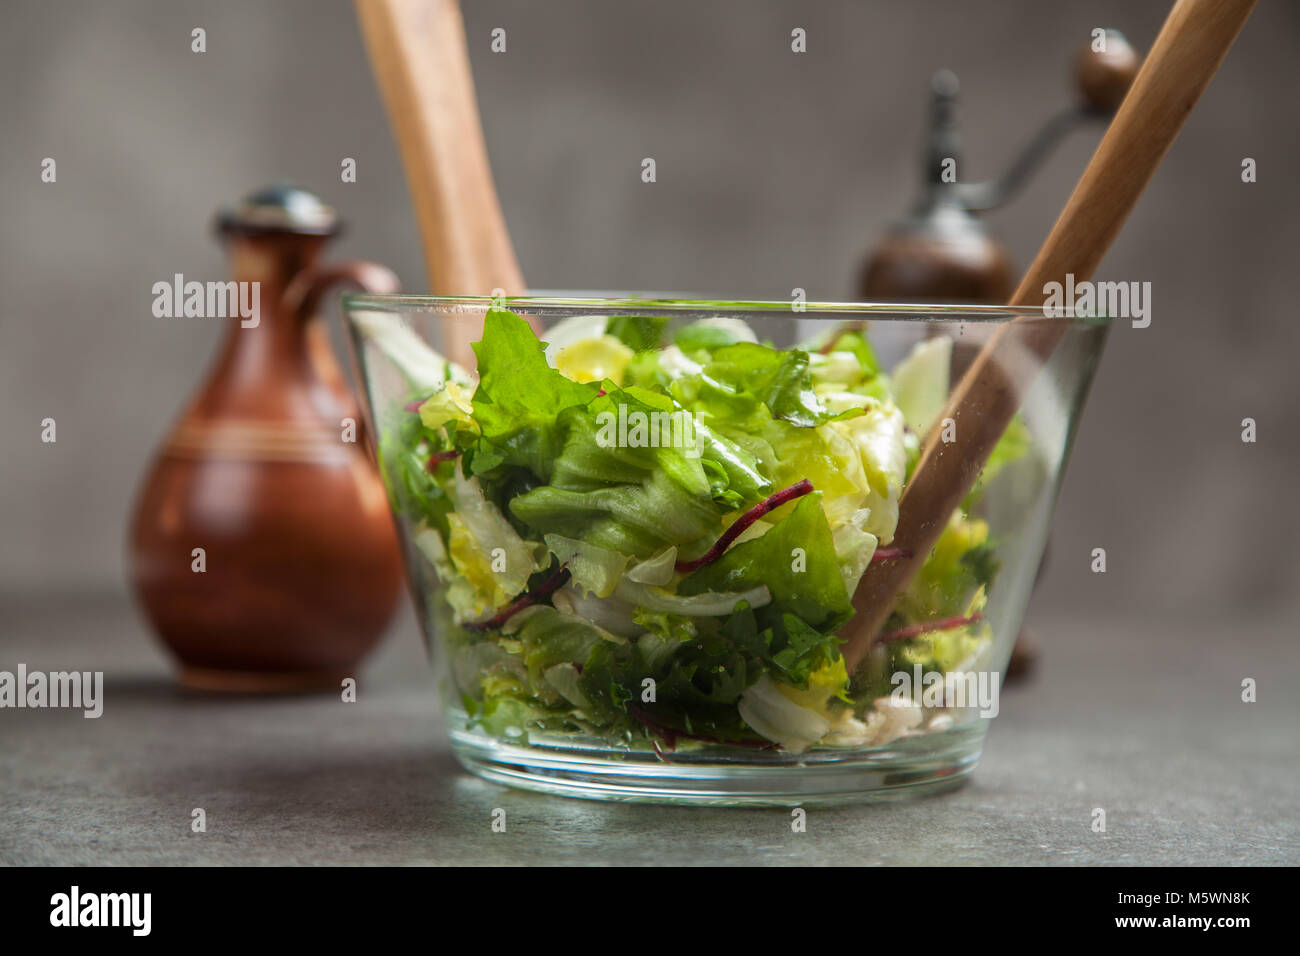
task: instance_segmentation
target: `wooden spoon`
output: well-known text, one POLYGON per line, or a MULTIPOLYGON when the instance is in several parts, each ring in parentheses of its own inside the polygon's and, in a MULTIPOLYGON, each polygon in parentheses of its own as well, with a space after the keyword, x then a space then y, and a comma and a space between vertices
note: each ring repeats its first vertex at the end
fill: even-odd
MULTIPOLYGON (((1010 301, 1013 306, 1041 306, 1045 284, 1073 274, 1076 282, 1090 278, 1254 7, 1256 0, 1177 0, 1124 101, 1049 236, 1010 301)), ((977 479, 990 453, 1019 408, 1025 391, 1067 330, 1070 323, 1015 320, 998 329, 955 388, 941 417, 956 421, 956 441, 945 445, 933 430, 901 498, 899 524, 892 545, 908 556, 869 566, 854 595, 855 616, 847 627, 847 642, 842 648, 850 673, 861 663, 910 578, 927 558, 953 512, 977 479)))
MULTIPOLYGON (((396 135, 420 229, 431 290, 434 294, 488 296, 498 290, 511 297, 527 291, 497 198, 480 123, 461 14, 456 0, 356 0, 356 6, 369 57, 396 135)), ((444 322, 444 348, 449 358, 472 370, 476 364, 470 345, 481 330, 478 322, 444 322)))

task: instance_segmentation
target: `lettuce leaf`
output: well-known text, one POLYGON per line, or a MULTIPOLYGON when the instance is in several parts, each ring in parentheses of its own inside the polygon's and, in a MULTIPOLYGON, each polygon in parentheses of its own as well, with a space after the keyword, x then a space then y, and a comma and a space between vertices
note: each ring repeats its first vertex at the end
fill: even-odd
POLYGON ((994 446, 976 484, 963 501, 962 509, 970 513, 982 497, 985 490, 1007 466, 1019 460, 1030 451, 1032 444, 1032 437, 1022 415, 1017 414, 994 446))
POLYGON ((752 330, 743 320, 727 317, 713 317, 699 320, 677 328, 672 343, 685 353, 706 353, 739 342, 757 342, 756 337, 752 330))
POLYGON ((738 711, 747 724, 762 736, 779 744, 786 752, 801 753, 829 733, 831 723, 818 712, 793 701, 780 690, 779 685, 765 673, 757 682, 747 689, 738 702, 738 711))
POLYGON ((896 605, 896 613, 913 622, 964 615, 977 591, 988 584, 997 568, 988 538, 989 529, 986 522, 953 514, 931 552, 896 605))
POLYGON ((812 389, 808 353, 798 350, 782 351, 751 343, 738 343, 716 351, 704 374, 706 381, 728 386, 739 394, 751 396, 764 404, 774 417, 808 428, 830 417, 818 401, 812 389))
POLYGON ((558 534, 643 559, 667 546, 709 541, 721 532, 721 515, 762 494, 766 487, 753 459, 721 438, 679 434, 686 412, 667 395, 636 387, 621 389, 606 381, 607 394, 592 399, 586 406, 568 408, 558 416, 556 430, 564 437, 551 466, 550 481, 510 500, 509 507, 518 519, 539 534, 558 534), (672 437, 667 445, 630 447, 616 431, 616 422, 634 415, 657 416, 664 423, 674 416, 672 437))
MULTIPOLYGON (((582 692, 608 720, 619 721, 634 733, 680 732, 705 739, 751 740, 759 735, 741 718, 737 705, 745 691, 768 672, 781 681, 786 693, 799 694, 798 687, 811 688, 816 674, 844 674, 833 636, 822 635, 789 614, 778 617, 778 625, 760 630, 753 610, 742 606, 720 626, 706 626, 670 614, 638 612, 637 619, 648 630, 630 645, 616 646, 607 642, 593 648, 582 668, 582 692), (646 679, 653 681, 653 700, 648 693, 646 679)), ((843 694, 843 682, 825 691, 825 697, 843 694)))
POLYGON ((585 696, 601 716, 639 734, 646 734, 646 728, 720 740, 749 739, 755 737, 739 717, 736 704, 744 690, 762 675, 762 662, 718 632, 710 632, 688 642, 649 633, 625 649, 606 642, 593 648, 583 667, 581 686, 585 696))
POLYGON ((847 351, 856 357, 864 375, 869 378, 878 374, 881 370, 881 366, 874 350, 866 336, 856 331, 848 331, 839 336, 832 348, 832 352, 847 351))
POLYGON ((448 382, 442 391, 437 392, 419 406, 418 413, 423 426, 431 431, 435 431, 450 423, 470 430, 478 429, 472 418, 473 409, 472 398, 466 389, 454 382, 448 382))
POLYGON ((399 427, 384 430, 379 443, 379 466, 382 479, 395 512, 417 523, 423 521, 439 531, 445 540, 449 530, 447 516, 453 506, 451 499, 439 478, 449 478, 455 464, 448 462, 438 466, 437 477, 428 468, 429 454, 440 444, 440 438, 424 428, 419 415, 405 415, 399 427))
POLYGON ((831 532, 821 506, 822 492, 814 492, 800 498, 789 513, 760 536, 734 545, 717 560, 691 573, 678 584, 678 594, 690 595, 706 592, 741 592, 765 585, 772 596, 772 609, 790 613, 820 632, 830 632, 848 620, 854 611, 841 576, 831 532))
POLYGON ((637 353, 657 349, 661 346, 668 321, 666 316, 628 316, 611 316, 605 329, 606 334, 613 336, 637 353))
POLYGON ((602 598, 610 596, 621 579, 630 560, 629 556, 590 543, 556 534, 547 534, 544 539, 548 548, 560 563, 569 569, 573 583, 588 592, 602 598))
POLYGON ((865 478, 864 496, 859 506, 871 510, 863 529, 884 543, 892 541, 898 520, 898 508, 907 468, 907 450, 905 440, 905 426, 901 412, 893 405, 880 405, 855 418, 830 422, 822 428, 840 435, 857 451, 858 463, 844 465, 844 475, 865 478))
POLYGON ((556 665, 567 663, 580 664, 586 660, 594 647, 605 642, 598 631, 574 616, 564 614, 552 607, 538 606, 520 613, 528 616, 514 636, 522 648, 522 657, 529 678, 535 690, 545 682, 546 672, 556 665))
POLYGON ((917 433, 924 435, 939 416, 948 400, 953 339, 945 337, 921 340, 894 369, 891 377, 895 402, 903 414, 907 426, 917 433))
POLYGON ((458 466, 454 475, 455 510, 446 515, 448 525, 447 554, 458 575, 455 585, 468 584, 469 590, 459 591, 453 587, 448 597, 464 594, 466 599, 459 602, 453 601, 459 619, 463 620, 502 607, 525 590, 531 575, 541 569, 545 548, 539 544, 522 538, 493 503, 487 500, 476 477, 466 478, 458 466))
POLYGON ((504 465, 522 465, 543 479, 549 479, 552 466, 560 451, 563 438, 556 423, 564 409, 589 404, 601 390, 598 383, 577 384, 549 366, 545 357, 545 348, 522 318, 504 309, 493 308, 486 314, 482 340, 472 345, 478 360, 479 384, 473 396, 473 416, 483 435, 472 464, 476 474, 504 465))
POLYGON ((513 513, 534 530, 544 534, 568 532, 603 548, 642 558, 647 557, 669 544, 680 544, 696 540, 717 526, 717 516, 711 504, 702 504, 656 471, 643 486, 626 485, 579 492, 544 485, 512 500, 510 506, 513 513))
POLYGON ((803 426, 813 426, 832 417, 819 401, 812 387, 808 353, 797 350, 784 351, 749 342, 739 342, 716 349, 699 374, 674 378, 669 387, 670 392, 684 406, 702 411, 714 418, 739 424, 753 421, 761 406, 773 417, 803 426))

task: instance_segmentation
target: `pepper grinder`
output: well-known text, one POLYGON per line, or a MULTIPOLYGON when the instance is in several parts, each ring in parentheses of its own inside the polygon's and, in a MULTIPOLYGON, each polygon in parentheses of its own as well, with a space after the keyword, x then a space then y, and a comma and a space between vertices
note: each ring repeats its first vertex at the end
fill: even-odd
MULTIPOLYGON (((904 301, 932 303, 1005 303, 1012 293, 1015 279, 1011 256, 976 214, 1000 206, 1014 196, 1067 133, 1085 124, 1108 119, 1121 104, 1142 60, 1120 31, 1107 29, 1100 50, 1093 41, 1080 48, 1074 63, 1075 100, 1048 119, 999 178, 984 182, 960 182, 962 148, 955 117, 959 79, 949 70, 939 70, 931 79, 930 123, 924 156, 924 190, 909 214, 892 226, 884 240, 868 255, 859 277, 858 292, 863 301, 904 301)), ((1007 668, 1007 680, 1026 677, 1036 666, 1039 655, 1038 644, 1023 628, 1018 636, 1007 668)), ((979 351, 978 344, 958 342, 953 347, 951 375, 956 382, 979 351)))
POLYGON ((1001 304, 1012 292, 1014 281, 1011 257, 976 214, 1003 205, 1015 194, 1067 134, 1082 125, 1107 120, 1119 106, 1140 64, 1140 57, 1119 31, 1105 30, 1104 49, 1097 50, 1091 41, 1078 52, 1074 68, 1076 100, 1048 119, 999 178, 985 182, 960 182, 963 167, 961 142, 955 118, 959 79, 949 70, 939 70, 931 79, 930 123, 924 156, 923 193, 909 214, 892 226, 885 238, 866 258, 857 287, 863 301, 906 301, 1001 304))
POLYGON ((398 544, 381 480, 366 451, 362 419, 316 310, 325 292, 343 282, 380 294, 398 291, 394 273, 370 262, 317 263, 324 246, 341 228, 336 212, 311 193, 285 185, 257 191, 217 218, 217 231, 228 247, 235 283, 258 307, 256 317, 231 316, 224 342, 206 379, 162 445, 143 480, 130 531, 130 564, 136 593, 151 624, 178 661, 180 683, 196 689, 243 692, 288 692, 338 687, 382 636, 400 599, 403 578, 398 544))

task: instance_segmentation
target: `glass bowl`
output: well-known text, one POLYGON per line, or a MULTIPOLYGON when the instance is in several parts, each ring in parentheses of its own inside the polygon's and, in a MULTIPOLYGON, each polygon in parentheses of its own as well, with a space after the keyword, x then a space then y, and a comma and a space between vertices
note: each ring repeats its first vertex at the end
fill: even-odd
POLYGON ((998 704, 999 685, 1028 601, 1078 417, 1107 331, 1106 320, 1049 318, 1040 311, 992 307, 700 301, 632 298, 488 298, 355 295, 344 300, 375 451, 404 546, 406 564, 456 756, 474 774, 512 786, 596 799, 741 805, 799 805, 915 794, 953 786, 972 771, 998 704), (994 333, 1020 408, 937 541, 850 673, 840 643, 855 628, 851 598, 874 564, 901 557, 891 546, 902 494, 926 440, 954 442, 944 408, 955 381, 994 333))

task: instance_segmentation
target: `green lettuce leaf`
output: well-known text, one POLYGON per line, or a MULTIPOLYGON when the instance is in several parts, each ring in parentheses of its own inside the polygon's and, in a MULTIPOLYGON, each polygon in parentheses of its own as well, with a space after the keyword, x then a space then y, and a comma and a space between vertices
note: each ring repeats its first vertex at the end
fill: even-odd
POLYGON ((839 336, 832 349, 833 352, 846 351, 854 355, 857 359, 865 376, 870 377, 874 376, 881 371, 881 366, 875 352, 868 339, 861 332, 851 331, 839 336))
POLYGON ((547 480, 564 441, 556 420, 565 409, 590 403, 601 389, 598 383, 578 384, 547 365, 544 347, 524 320, 507 310, 494 308, 486 314, 482 340, 472 345, 478 360, 479 384, 473 396, 473 416, 483 434, 472 466, 476 474, 504 465, 521 465, 547 480))
POLYGON ((547 547, 560 563, 568 568, 574 584, 599 597, 609 597, 622 578, 630 559, 628 555, 606 549, 590 543, 556 534, 546 534, 545 539, 547 547))
POLYGON ((962 508, 969 513, 976 505, 986 489, 1005 467, 1019 460, 1027 454, 1032 446, 1032 437, 1022 415, 1017 414, 994 446, 976 484, 963 501, 962 508))
POLYGON ((661 471, 649 472, 642 484, 628 484, 577 491, 548 486, 540 487, 510 501, 511 512, 540 534, 566 534, 607 549, 640 558, 648 557, 670 543, 678 545, 695 541, 719 528, 718 512, 711 499, 689 494, 661 471))
POLYGON ((821 405, 812 387, 808 353, 797 350, 784 351, 749 342, 739 342, 716 349, 700 374, 676 378, 669 386, 671 393, 684 406, 705 412, 714 418, 739 424, 753 420, 760 406, 776 418, 804 426, 819 424, 833 416, 821 405))
POLYGON ((678 593, 688 595, 709 591, 738 592, 765 585, 772 596, 772 609, 794 615, 820 632, 831 632, 849 619, 853 610, 840 573, 831 532, 821 506, 822 492, 815 492, 801 497, 789 513, 760 536, 734 545, 717 560, 691 573, 679 583, 678 593))
POLYGON ((452 508, 452 500, 443 487, 449 480, 455 465, 450 461, 438 466, 437 476, 429 471, 428 463, 431 452, 439 447, 441 438, 424 427, 419 416, 407 414, 402 420, 399 427, 384 430, 379 443, 379 469, 390 501, 395 511, 417 523, 422 520, 438 530, 445 541, 449 530, 447 516, 452 508))
POLYGON ((711 352, 746 339, 727 323, 713 323, 702 321, 680 326, 674 333, 673 344, 686 353, 711 352))
POLYGON ((672 447, 629 447, 610 434, 621 404, 628 411, 646 414, 673 410, 669 397, 637 389, 616 389, 609 383, 609 394, 593 399, 587 407, 566 409, 558 418, 556 431, 564 437, 551 466, 551 481, 511 500, 509 506, 515 517, 540 534, 559 534, 642 559, 668 545, 681 545, 713 534, 719 530, 721 509, 713 500, 713 486, 698 458, 687 457, 687 449, 672 447))
POLYGON ((954 514, 937 541, 931 553, 909 585, 896 606, 896 613, 911 622, 965 615, 977 591, 988 584, 998 568, 988 538, 987 522, 954 514))
POLYGON ((606 334, 616 337, 635 352, 641 352, 658 349, 662 344, 668 318, 661 316, 628 316, 610 316, 605 330, 606 334))
POLYGON ((563 440, 551 465, 550 481, 515 497, 508 503, 513 516, 538 534, 559 534, 643 559, 667 546, 709 542, 722 532, 721 515, 761 499, 771 487, 753 456, 724 437, 696 428, 692 416, 666 394, 633 386, 620 389, 606 381, 606 394, 563 411, 556 419, 556 432, 563 440), (625 420, 637 416, 658 422, 655 445, 644 435, 632 445, 633 434, 619 434, 630 429, 625 420))
POLYGON ((582 669, 582 691, 598 714, 644 737, 649 727, 659 731, 678 732, 715 740, 743 740, 756 738, 739 717, 736 704, 744 690, 762 675, 762 662, 715 630, 687 642, 649 632, 628 647, 617 647, 607 642, 593 648, 582 669))
POLYGON ((950 370, 953 340, 945 336, 924 340, 916 345, 904 359, 895 367, 891 376, 895 402, 902 412, 908 428, 923 436, 938 418, 947 402, 949 391, 950 370))

